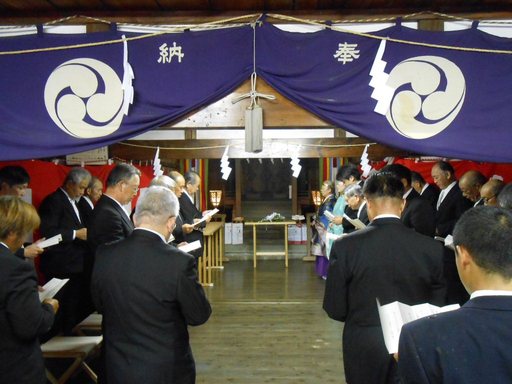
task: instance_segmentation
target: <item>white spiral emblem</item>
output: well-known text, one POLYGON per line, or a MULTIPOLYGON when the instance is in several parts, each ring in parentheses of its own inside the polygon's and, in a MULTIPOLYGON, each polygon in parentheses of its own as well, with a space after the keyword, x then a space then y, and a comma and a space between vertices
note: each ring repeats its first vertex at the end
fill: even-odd
POLYGON ((46 108, 53 121, 66 133, 77 138, 94 138, 109 135, 118 129, 122 121, 123 90, 121 81, 113 69, 101 61, 87 58, 69 60, 62 64, 51 73, 45 85, 44 99, 46 108))
POLYGON ((413 139, 424 139, 434 136, 448 127, 458 114, 462 107, 466 92, 465 79, 460 69, 453 63, 445 58, 433 56, 420 56, 405 60, 396 65, 390 73, 387 83, 395 91, 386 116, 388 121, 395 130, 404 136, 413 139))

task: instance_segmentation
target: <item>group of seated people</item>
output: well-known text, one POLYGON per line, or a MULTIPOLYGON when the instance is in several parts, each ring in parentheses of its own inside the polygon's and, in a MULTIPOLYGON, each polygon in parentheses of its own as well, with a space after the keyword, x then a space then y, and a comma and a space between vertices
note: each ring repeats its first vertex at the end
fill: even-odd
POLYGON ((196 226, 202 215, 193 202, 200 183, 199 177, 193 170, 182 175, 177 171, 154 179, 143 195, 139 197, 135 210, 131 213, 131 201, 139 192, 140 170, 129 164, 117 164, 107 177, 105 192, 101 181, 84 168, 72 168, 59 188, 44 199, 39 207, 39 212, 22 198, 30 180, 28 173, 20 166, 6 166, 0 170, 0 242, 1 323, 0 381, 19 383, 46 383, 44 367, 40 344, 56 335, 72 335, 76 325, 95 310, 103 314, 102 334, 105 351, 102 356, 101 380, 105 382, 139 383, 153 376, 157 380, 166 377, 165 382, 194 383, 195 370, 188 340, 187 325, 200 325, 208 319, 212 310, 197 279, 197 258, 203 253, 199 247, 193 255, 179 251, 179 244, 203 239, 201 229, 209 219, 196 226), (42 290, 32 260, 40 255, 40 270, 47 281, 53 278, 69 279, 54 298, 40 302, 37 290, 42 290), (60 234, 61 242, 43 249, 41 240, 60 234), (39 227, 41 238, 32 244, 23 244, 28 235, 39 227), (152 345, 146 353, 134 353, 139 345, 152 345))

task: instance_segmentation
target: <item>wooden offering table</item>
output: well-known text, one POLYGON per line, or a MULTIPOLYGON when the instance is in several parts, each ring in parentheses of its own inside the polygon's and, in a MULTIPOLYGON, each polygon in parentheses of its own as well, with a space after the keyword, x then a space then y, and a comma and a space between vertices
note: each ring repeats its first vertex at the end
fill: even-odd
POLYGON ((253 227, 253 267, 256 268, 257 262, 257 256, 272 256, 276 255, 280 256, 284 255, 285 259, 285 266, 287 269, 288 265, 288 225, 293 225, 297 222, 288 220, 289 221, 279 221, 269 222, 253 221, 245 222, 245 224, 253 227), (284 230, 284 252, 257 252, 257 226, 282 226, 284 230))

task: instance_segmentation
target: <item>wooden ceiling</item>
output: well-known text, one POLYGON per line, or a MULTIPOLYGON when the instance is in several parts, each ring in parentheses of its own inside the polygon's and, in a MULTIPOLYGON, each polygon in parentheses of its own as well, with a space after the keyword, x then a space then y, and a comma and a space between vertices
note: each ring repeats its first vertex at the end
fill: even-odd
POLYGON ((254 12, 269 12, 291 14, 307 14, 348 16, 380 14, 400 15, 423 11, 434 11, 453 14, 483 14, 507 12, 512 12, 512 0, 0 0, 0 23, 13 22, 45 21, 72 15, 83 15, 99 17, 108 17, 113 20, 122 21, 137 21, 141 19, 152 19, 163 17, 186 17, 193 18, 210 17, 229 14, 244 14, 254 12))

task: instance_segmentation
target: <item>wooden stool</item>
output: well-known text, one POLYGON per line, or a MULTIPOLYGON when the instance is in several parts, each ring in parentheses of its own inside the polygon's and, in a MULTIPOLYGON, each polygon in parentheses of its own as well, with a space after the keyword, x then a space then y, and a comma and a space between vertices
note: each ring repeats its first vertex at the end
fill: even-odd
POLYGON ((99 348, 102 342, 102 336, 56 336, 45 343, 41 345, 44 358, 48 359, 52 358, 61 359, 74 359, 72 364, 58 379, 46 368, 46 375, 49 381, 53 384, 57 384, 66 383, 69 378, 81 367, 91 378, 97 384, 97 375, 87 364, 85 360, 94 354, 99 348))
POLYGON ((102 315, 97 313, 93 313, 86 318, 74 327, 73 332, 80 336, 85 336, 91 333, 94 334, 101 334, 102 315))

